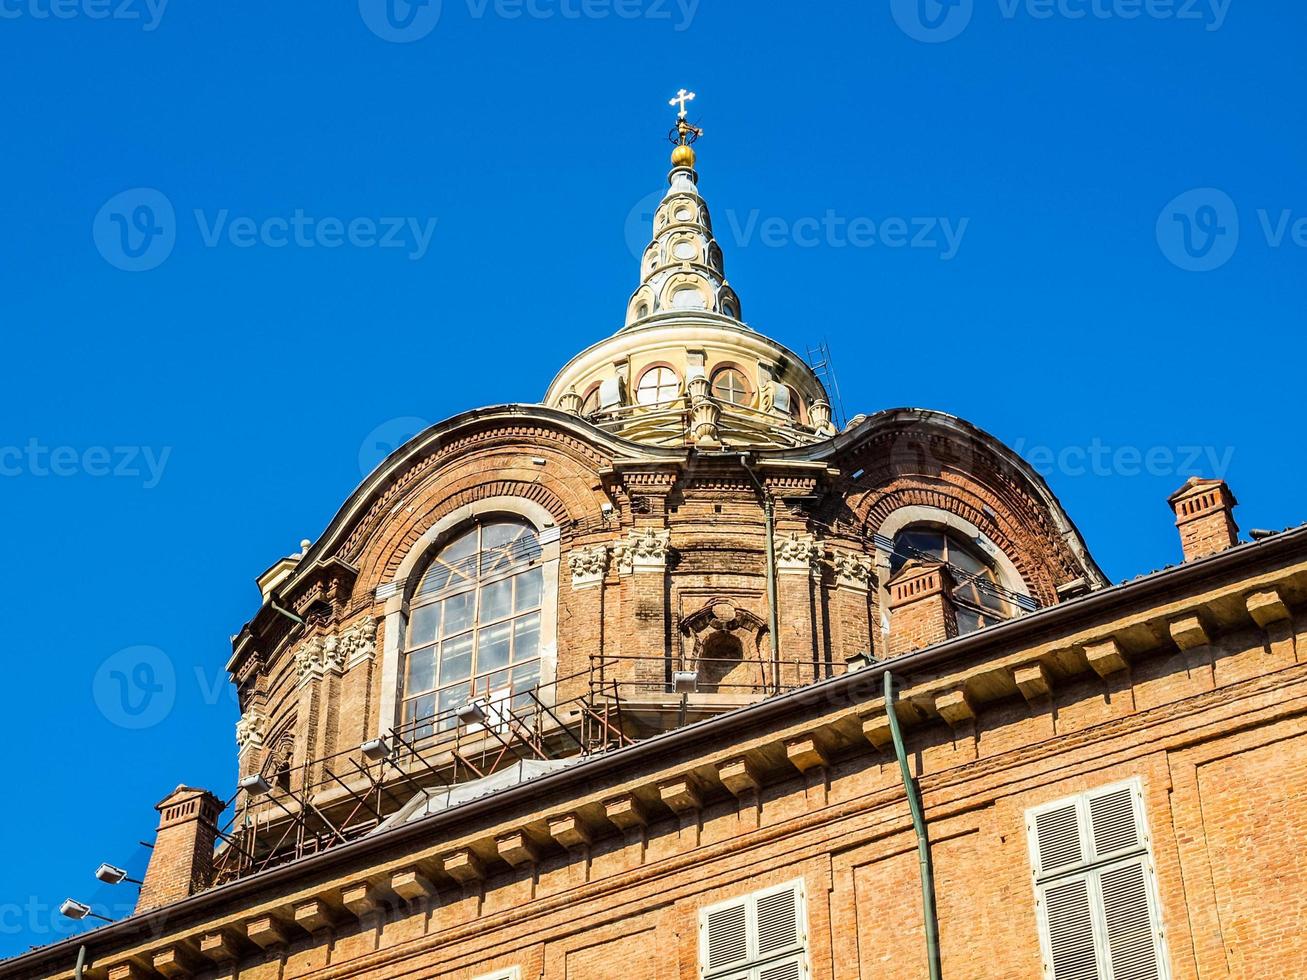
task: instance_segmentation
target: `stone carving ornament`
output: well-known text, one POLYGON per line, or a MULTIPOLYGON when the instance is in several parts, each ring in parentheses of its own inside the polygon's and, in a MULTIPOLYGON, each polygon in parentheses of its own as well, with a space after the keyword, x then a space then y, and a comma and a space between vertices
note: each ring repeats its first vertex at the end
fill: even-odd
POLYGON ((838 551, 833 553, 832 560, 832 565, 838 580, 842 583, 864 588, 870 584, 873 562, 869 556, 853 552, 838 551))
POLYGON ((633 530, 628 533, 627 539, 615 548, 619 563, 619 571, 624 574, 629 574, 635 571, 646 571, 661 570, 665 568, 670 544, 670 531, 647 528, 642 530, 633 530))
POLYGON ((778 535, 775 542, 776 559, 778 567, 784 569, 809 569, 819 556, 816 538, 811 535, 791 532, 787 535, 783 536, 778 535))
POLYGON ((341 633, 331 633, 324 636, 312 636, 304 640, 295 651, 294 655, 299 681, 303 683, 313 676, 320 676, 328 670, 340 673, 374 656, 376 647, 377 620, 372 616, 366 616, 341 633))
POLYGON ((569 555, 568 560, 574 585, 600 582, 606 572, 608 561, 608 547, 602 544, 590 547, 573 549, 569 555))

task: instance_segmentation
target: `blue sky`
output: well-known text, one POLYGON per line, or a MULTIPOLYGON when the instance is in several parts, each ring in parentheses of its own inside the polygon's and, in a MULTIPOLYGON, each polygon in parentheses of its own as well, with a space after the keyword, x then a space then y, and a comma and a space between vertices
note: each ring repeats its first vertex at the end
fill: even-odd
POLYGON ((6 520, 0 590, 6 600, 9 805, 0 809, 0 954, 19 952, 72 931, 51 909, 70 894, 118 915, 133 896, 91 879, 101 859, 142 870, 156 802, 181 781, 228 793, 234 777, 234 698, 223 682, 230 637, 257 607, 254 575, 322 529, 370 464, 415 426, 477 405, 536 400, 568 356, 618 328, 637 273, 627 234, 665 178, 671 94, 696 89, 701 180, 747 321, 795 349, 829 341, 849 414, 911 404, 959 414, 1015 446, 1045 473, 1111 578, 1120 580, 1178 560, 1178 543, 1164 497, 1191 473, 1227 476, 1240 498, 1243 527, 1281 527, 1304 520, 1297 383, 1307 239, 1302 54, 1307 6, 1284 0, 906 0, 793 4, 682 0, 447 0, 434 6, 306 2, 191 4, 117 0, 1 0, 0 316, 5 344, 0 489, 6 520), (140 716, 115 705, 115 671, 158 693, 140 716))

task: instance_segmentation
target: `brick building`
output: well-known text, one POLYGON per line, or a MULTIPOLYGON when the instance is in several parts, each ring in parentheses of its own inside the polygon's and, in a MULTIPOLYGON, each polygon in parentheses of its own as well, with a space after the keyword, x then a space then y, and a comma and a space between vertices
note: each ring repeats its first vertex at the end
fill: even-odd
POLYGON ((669 183, 621 330, 571 359, 538 403, 473 410, 423 431, 366 478, 318 540, 261 575, 262 605, 235 639, 229 669, 240 694, 239 788, 179 788, 163 800, 152 858, 134 917, 0 964, 0 978, 350 978, 778 980, 922 977, 1123 980, 1307 975, 1307 642, 1307 528, 1240 543, 1228 486, 1195 478, 1170 498, 1186 562, 1110 587, 1049 488, 1015 453, 969 423, 917 408, 836 419, 821 378, 793 352, 745 326, 694 170, 693 129, 682 118, 669 183))

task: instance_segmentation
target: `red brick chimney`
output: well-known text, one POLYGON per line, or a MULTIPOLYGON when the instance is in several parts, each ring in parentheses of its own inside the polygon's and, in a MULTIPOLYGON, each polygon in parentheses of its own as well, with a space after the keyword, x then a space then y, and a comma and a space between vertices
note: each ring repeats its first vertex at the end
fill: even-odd
POLYGON ((1238 527, 1231 512, 1238 503, 1225 481, 1217 479, 1206 479, 1194 476, 1169 497, 1168 501, 1175 513, 1185 561, 1192 561, 1227 550, 1238 543, 1238 527))
POLYGON ((136 907, 137 912, 162 907, 201 891, 211 885, 217 820, 223 804, 211 792, 182 785, 155 807, 161 815, 154 846, 136 907))
POLYGON ((923 648, 957 635, 956 613, 951 594, 954 583, 948 568, 944 563, 909 560, 888 582, 890 617, 889 652, 891 656, 923 648))

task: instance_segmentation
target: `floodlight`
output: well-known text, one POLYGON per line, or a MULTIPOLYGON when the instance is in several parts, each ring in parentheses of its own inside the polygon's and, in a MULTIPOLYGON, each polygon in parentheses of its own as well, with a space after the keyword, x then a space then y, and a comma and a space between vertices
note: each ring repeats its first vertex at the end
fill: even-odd
POLYGON ((390 746, 385 737, 379 737, 368 741, 362 744, 361 751, 365 758, 374 762, 384 760, 390 753, 390 746))
POLYGON ((458 708, 456 714, 459 722, 464 725, 483 724, 486 720, 486 713, 481 703, 477 701, 471 701, 458 708))
POLYGON ((688 695, 697 691, 698 679, 698 671, 678 671, 673 673, 673 681, 674 693, 682 695, 688 695))
POLYGON ((67 897, 59 908, 60 913, 66 917, 75 921, 81 921, 89 917, 98 919, 111 923, 113 920, 93 912, 90 906, 67 897))
POLYGON ((1255 541, 1261 541, 1274 536, 1277 532, 1271 530, 1259 529, 1250 529, 1249 534, 1250 538, 1255 541))
POLYGON ((125 881, 134 884, 141 884, 141 882, 129 877, 126 870, 107 863, 102 863, 96 871, 95 876, 98 880, 107 884, 116 885, 125 881))
POLYGON ((272 787, 261 773, 255 773, 241 780, 239 784, 239 788, 252 796, 261 796, 266 795, 271 792, 272 787))

